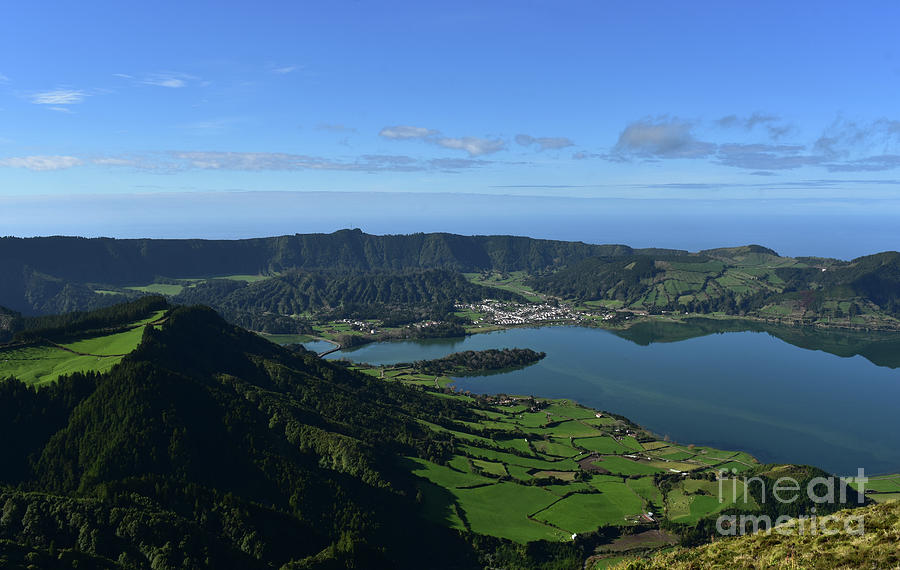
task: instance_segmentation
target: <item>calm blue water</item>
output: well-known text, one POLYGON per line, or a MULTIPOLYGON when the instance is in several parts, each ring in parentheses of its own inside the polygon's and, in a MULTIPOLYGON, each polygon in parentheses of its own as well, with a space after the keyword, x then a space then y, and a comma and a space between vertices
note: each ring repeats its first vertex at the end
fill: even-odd
POLYGON ((824 352, 800 349, 764 333, 745 332, 718 334, 681 341, 640 346, 604 330, 578 327, 549 327, 500 331, 462 338, 373 344, 331 355, 376 365, 435 358, 459 351, 509 347, 529 348, 548 353, 545 359, 531 367, 506 373, 456 380, 458 388, 481 393, 508 393, 571 398, 583 404, 624 415, 660 435, 667 435, 676 441, 748 451, 764 462, 813 464, 838 474, 855 473, 858 466, 873 474, 900 471, 900 370, 879 367, 862 357, 843 358, 824 352))

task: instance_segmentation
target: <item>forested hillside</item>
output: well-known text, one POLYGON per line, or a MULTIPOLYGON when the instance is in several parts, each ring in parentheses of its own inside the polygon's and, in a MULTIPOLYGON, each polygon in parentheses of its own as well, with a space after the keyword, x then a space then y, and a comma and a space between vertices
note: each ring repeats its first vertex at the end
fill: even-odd
POLYGON ((748 315, 802 322, 866 323, 862 314, 900 316, 900 253, 888 252, 856 259, 849 262, 830 259, 781 257, 771 250, 758 246, 703 251, 697 254, 627 255, 616 257, 592 257, 555 272, 533 277, 526 282, 536 290, 564 298, 582 301, 614 301, 620 306, 653 312, 668 311, 704 314, 718 312, 733 315, 748 315))
POLYGON ((16 436, 0 439, 4 461, 0 466, 0 552, 0 566, 70 567, 74 560, 90 567, 147 568, 279 568, 480 567, 479 557, 504 551, 527 566, 524 550, 489 537, 471 538, 419 518, 414 477, 397 462, 402 455, 440 461, 452 451, 452 435, 425 428, 420 418, 436 421, 478 419, 464 403, 366 377, 306 353, 294 354, 225 322, 209 308, 172 309, 163 327, 147 326, 140 347, 106 374, 75 374, 37 391, 13 379, 0 382, 0 432, 16 436))
POLYGON ((72 237, 0 238, 0 256, 4 269, 0 276, 0 303, 23 312, 49 313, 91 308, 116 302, 98 294, 84 284, 139 285, 152 282, 157 277, 205 277, 239 274, 272 274, 292 269, 316 270, 399 271, 414 269, 447 269, 456 271, 511 270, 541 271, 565 265, 589 256, 631 253, 632 249, 625 246, 596 245, 508 236, 462 236, 443 233, 375 236, 356 230, 343 230, 330 234, 308 234, 241 240, 123 240, 107 238, 92 239, 72 237))
MULTIPOLYGON (((444 270, 389 272, 342 272, 330 271, 306 272, 294 271, 253 283, 230 280, 211 280, 183 290, 173 301, 185 304, 205 304, 213 307, 234 322, 239 322, 248 315, 268 314, 281 315, 301 315, 313 311, 327 311, 336 316, 346 316, 361 312, 368 316, 376 315, 391 318, 385 312, 403 313, 419 307, 416 316, 427 315, 440 320, 452 311, 454 302, 475 302, 488 297, 525 302, 520 295, 471 283, 458 273, 444 270)), ((391 321, 398 321, 396 314, 391 321)))

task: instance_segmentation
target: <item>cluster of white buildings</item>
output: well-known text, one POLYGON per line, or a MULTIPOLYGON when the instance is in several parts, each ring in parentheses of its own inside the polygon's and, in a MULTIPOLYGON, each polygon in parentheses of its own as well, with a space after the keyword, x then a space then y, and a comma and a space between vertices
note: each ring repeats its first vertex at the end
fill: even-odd
POLYGON ((581 320, 585 315, 565 305, 537 304, 518 304, 488 299, 477 303, 456 305, 456 310, 469 310, 484 315, 483 319, 475 320, 476 325, 482 322, 508 326, 528 324, 538 322, 581 320))

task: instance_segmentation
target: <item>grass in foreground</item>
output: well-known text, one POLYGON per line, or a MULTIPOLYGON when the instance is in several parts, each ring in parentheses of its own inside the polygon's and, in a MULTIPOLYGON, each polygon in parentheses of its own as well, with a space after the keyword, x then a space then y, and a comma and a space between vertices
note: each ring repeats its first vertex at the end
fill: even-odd
POLYGON ((820 532, 812 533, 807 526, 804 533, 796 519, 779 527, 786 535, 762 532, 746 536, 722 539, 710 544, 690 549, 680 549, 645 560, 631 560, 612 567, 621 570, 652 570, 661 569, 682 570, 706 568, 840 569, 871 568, 897 568, 900 564, 900 501, 862 508, 837 512, 834 525, 828 527, 838 530, 837 534, 827 536, 820 532), (845 523, 852 530, 860 528, 854 518, 861 516, 864 521, 864 533, 858 536, 845 532, 845 523))

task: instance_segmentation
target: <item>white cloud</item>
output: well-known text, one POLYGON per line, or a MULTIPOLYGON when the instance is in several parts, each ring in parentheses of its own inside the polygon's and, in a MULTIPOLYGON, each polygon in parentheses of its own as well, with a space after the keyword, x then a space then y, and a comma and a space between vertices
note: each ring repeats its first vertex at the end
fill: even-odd
POLYGON ((380 136, 391 139, 423 139, 438 135, 440 131, 420 127, 403 125, 384 127, 379 133, 380 136))
POLYGON ((654 120, 642 120, 631 123, 623 130, 613 150, 613 155, 623 159, 632 156, 648 158, 698 158, 707 157, 715 151, 715 144, 697 140, 692 133, 692 124, 675 118, 662 117, 654 120))
POLYGON ((449 138, 448 137, 436 139, 435 143, 443 147, 453 149, 464 150, 471 156, 479 156, 494 153, 504 149, 506 145, 502 139, 487 139, 475 137, 449 138))
POLYGON ((168 73, 162 73, 148 74, 141 79, 140 83, 147 85, 170 88, 182 88, 188 85, 188 81, 194 79, 194 77, 186 74, 178 73, 168 73))
POLYGON ((71 89, 58 89, 54 90, 37 93, 31 96, 31 101, 36 104, 60 106, 58 105, 68 105, 80 103, 88 96, 84 91, 71 89))
POLYGON ((50 171, 70 168, 82 165, 83 161, 79 158, 71 156, 28 156, 24 157, 13 157, 0 159, 0 167, 25 168, 32 171, 50 171))
POLYGON ((10 81, 8 77, 2 73, 0 73, 0 83, 6 83, 10 81))
POLYGON ((440 131, 423 127, 403 125, 385 127, 379 132, 380 136, 395 140, 406 140, 417 139, 446 148, 457 150, 463 150, 473 157, 496 152, 505 149, 506 143, 501 139, 488 139, 470 136, 457 138, 440 136, 440 131))

